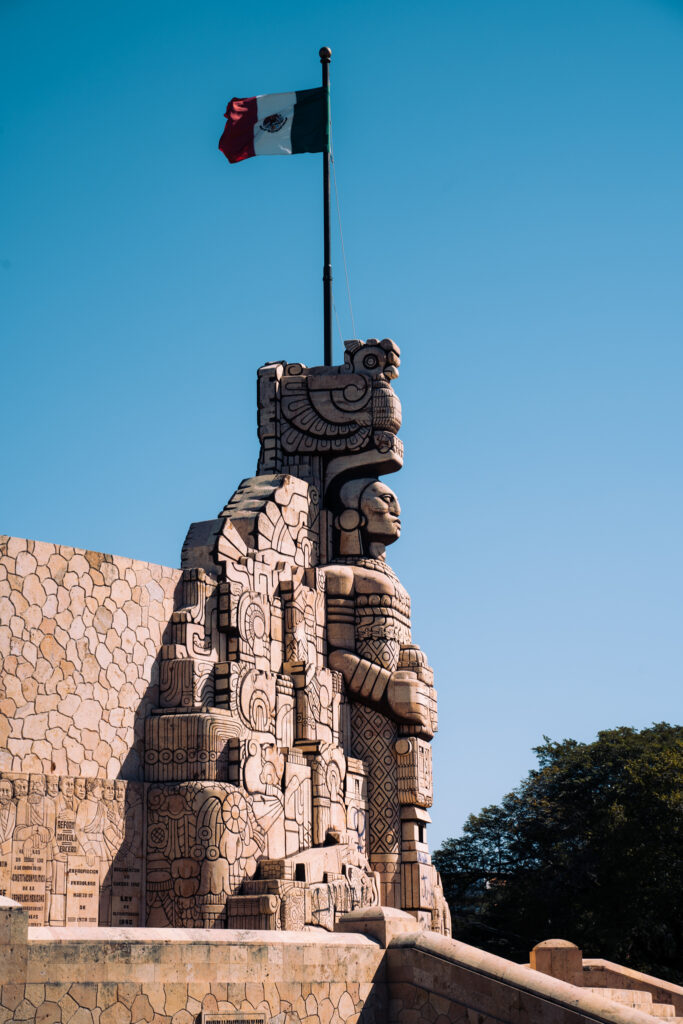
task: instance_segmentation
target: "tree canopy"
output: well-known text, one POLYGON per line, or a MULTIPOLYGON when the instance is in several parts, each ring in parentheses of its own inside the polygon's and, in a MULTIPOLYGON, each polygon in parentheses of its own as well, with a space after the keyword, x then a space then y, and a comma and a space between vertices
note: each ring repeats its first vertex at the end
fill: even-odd
POLYGON ((683 982, 683 727, 660 723, 639 731, 627 726, 601 732, 592 744, 568 739, 557 743, 544 736, 544 745, 534 748, 540 766, 498 804, 468 818, 461 837, 447 840, 434 856, 452 912, 454 937, 515 960, 526 960, 533 945, 547 938, 565 938, 582 947, 584 956, 605 958, 674 981, 683 982))

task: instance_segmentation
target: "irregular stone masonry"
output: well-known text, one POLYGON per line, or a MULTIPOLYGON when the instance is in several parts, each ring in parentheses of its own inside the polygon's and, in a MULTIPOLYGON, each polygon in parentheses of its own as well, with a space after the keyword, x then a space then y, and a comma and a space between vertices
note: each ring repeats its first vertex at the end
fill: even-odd
MULTIPOLYGON (((255 979, 244 982, 170 982, 166 984, 131 982, 94 984, 88 981, 4 986, 0 1008, 0 1021, 39 1021, 43 1024, 74 1021, 79 1024, 194 1024, 203 1015, 236 1015, 227 1019, 247 1024, 288 1024, 301 1021, 311 1024, 356 1024, 365 1006, 363 1021, 387 1024, 383 1012, 372 1011, 367 999, 374 987, 371 981, 353 982, 280 980, 261 982, 255 979)), ((334 974, 343 973, 343 962, 334 963, 334 974)))
POLYGON ((0 537, 0 657, 2 661, 2 689, 0 693, 0 770, 104 778, 142 779, 144 719, 158 703, 158 654, 173 611, 174 593, 182 573, 178 570, 121 557, 13 537, 0 537))
POLYGON ((27 947, 18 943, 9 949, 0 942, 0 1022, 33 1021, 48 1024, 193 1024, 204 1014, 241 1015, 272 1024, 356 1024, 362 1012, 364 1024, 386 1024, 386 1000, 382 980, 383 950, 373 941, 358 935, 329 935, 323 943, 318 935, 284 933, 272 934, 168 930, 32 929, 27 947))

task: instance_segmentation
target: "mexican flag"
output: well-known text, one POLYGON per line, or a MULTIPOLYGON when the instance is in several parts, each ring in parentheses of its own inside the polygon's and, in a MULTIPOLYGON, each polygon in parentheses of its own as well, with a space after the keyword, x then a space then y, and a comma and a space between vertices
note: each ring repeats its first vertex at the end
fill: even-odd
POLYGON ((329 145, 329 94, 327 89, 321 87, 297 92, 261 95, 249 98, 232 98, 225 114, 227 123, 218 146, 231 164, 257 155, 290 155, 307 152, 327 152, 329 145))

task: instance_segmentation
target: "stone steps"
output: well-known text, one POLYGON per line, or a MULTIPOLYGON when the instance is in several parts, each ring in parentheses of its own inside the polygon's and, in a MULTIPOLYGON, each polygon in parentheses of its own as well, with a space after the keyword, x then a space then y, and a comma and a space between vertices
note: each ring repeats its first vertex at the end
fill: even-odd
POLYGON ((651 993, 642 990, 600 987, 587 987, 586 990, 602 998, 610 1000, 640 1011, 656 1018, 665 1018, 668 1024, 677 1024, 683 1022, 683 1018, 676 1017, 676 1010, 673 1004, 654 1002, 651 993))

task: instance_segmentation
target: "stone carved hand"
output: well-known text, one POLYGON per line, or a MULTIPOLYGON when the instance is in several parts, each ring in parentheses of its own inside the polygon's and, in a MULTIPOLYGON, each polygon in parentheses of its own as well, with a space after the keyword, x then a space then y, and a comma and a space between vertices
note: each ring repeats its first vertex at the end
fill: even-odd
POLYGON ((46 827, 36 825, 17 830, 17 839, 23 840, 23 847, 25 855, 38 854, 51 841, 51 833, 46 827))
POLYGON ((420 727, 422 732, 431 738, 433 734, 425 685, 415 672, 408 669, 398 669, 391 674, 387 687, 386 696, 389 706, 397 717, 401 720, 420 727))
POLYGON ((426 685, 415 672, 409 669, 398 669, 391 673, 374 663, 362 658, 351 652, 336 650, 329 655, 329 664, 331 668, 341 671, 350 692, 371 704, 376 704, 385 699, 394 717, 400 722, 419 727, 422 733, 430 738, 433 734, 429 712, 426 685))

